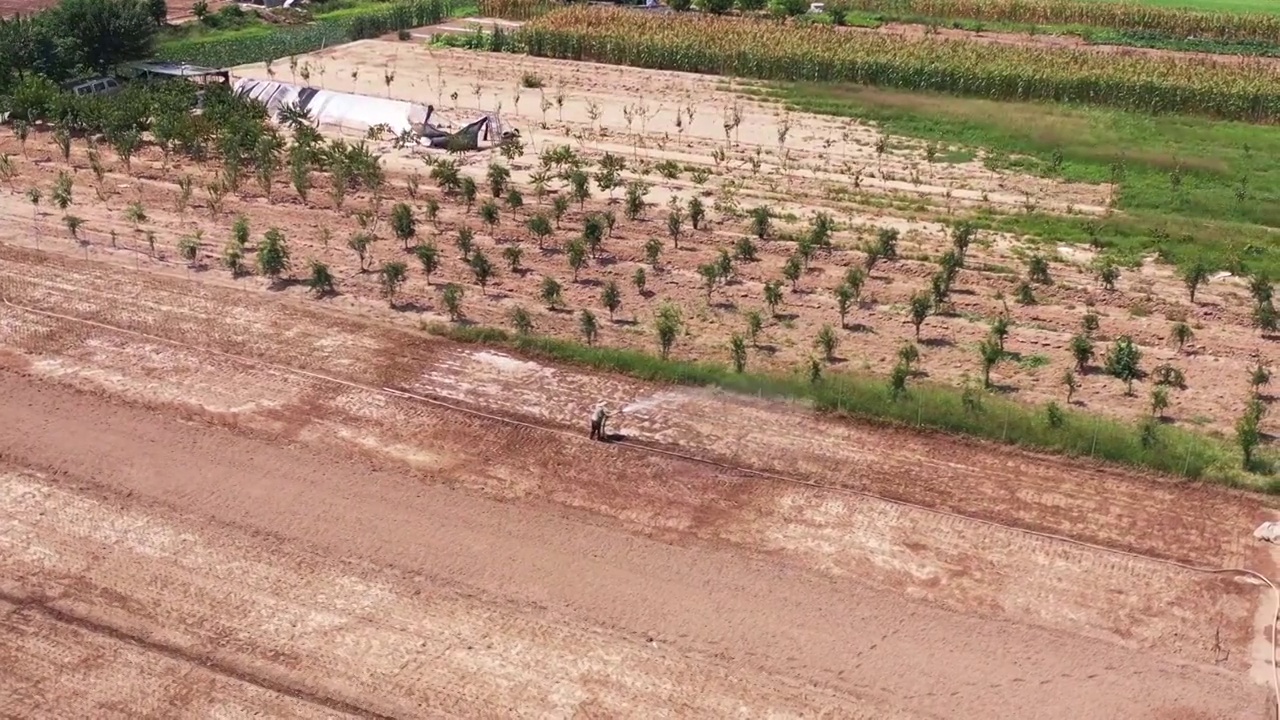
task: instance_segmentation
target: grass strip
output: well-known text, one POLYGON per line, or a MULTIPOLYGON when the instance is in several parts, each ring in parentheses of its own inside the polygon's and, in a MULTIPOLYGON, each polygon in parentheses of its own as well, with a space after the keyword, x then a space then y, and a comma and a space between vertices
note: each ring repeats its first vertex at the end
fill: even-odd
POLYGON ((527 356, 563 362, 654 382, 717 388, 745 395, 806 401, 821 411, 878 423, 971 436, 1030 449, 1112 462, 1183 478, 1208 481, 1270 493, 1280 492, 1280 481, 1240 469, 1241 457, 1236 449, 1221 439, 1148 420, 1135 424, 1052 404, 1038 408, 995 395, 922 382, 910 383, 905 394, 895 398, 884 379, 856 373, 826 373, 814 383, 798 375, 738 372, 718 363, 665 359, 637 350, 585 345, 574 341, 533 334, 522 335, 491 327, 432 323, 424 327, 429 333, 462 343, 506 347, 527 356))

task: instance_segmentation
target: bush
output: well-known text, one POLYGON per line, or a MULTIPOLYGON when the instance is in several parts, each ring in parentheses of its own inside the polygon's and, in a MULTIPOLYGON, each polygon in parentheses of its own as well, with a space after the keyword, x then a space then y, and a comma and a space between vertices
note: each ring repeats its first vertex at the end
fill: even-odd
POLYGON ((668 0, 667 5, 673 10, 677 12, 684 12, 689 10, 692 4, 691 0, 668 0))
POLYGON ((803 0, 768 0, 768 8, 771 14, 781 17, 791 17, 803 14, 808 10, 808 4, 803 0))

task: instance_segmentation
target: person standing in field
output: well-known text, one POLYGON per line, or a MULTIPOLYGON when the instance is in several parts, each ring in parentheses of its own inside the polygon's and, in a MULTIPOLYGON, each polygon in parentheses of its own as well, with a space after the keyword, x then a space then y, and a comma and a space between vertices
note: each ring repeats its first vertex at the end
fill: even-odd
POLYGON ((593 440, 605 440, 604 427, 608 416, 604 404, 598 404, 595 409, 592 415, 591 422, 590 438, 593 440))

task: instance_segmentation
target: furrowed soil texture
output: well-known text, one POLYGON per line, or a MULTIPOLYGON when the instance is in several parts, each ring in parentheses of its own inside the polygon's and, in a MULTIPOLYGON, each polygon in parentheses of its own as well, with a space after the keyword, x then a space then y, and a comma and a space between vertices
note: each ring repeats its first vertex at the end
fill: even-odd
MULTIPOLYGON (((1157 368, 1166 364, 1185 375, 1186 388, 1169 387, 1164 420, 1230 434, 1249 394, 1250 369, 1276 363, 1275 343, 1252 330, 1248 285, 1241 277, 1215 276, 1199 289, 1193 304, 1173 268, 1150 260, 1122 271, 1113 291, 1101 287, 1090 267, 1099 256, 1087 247, 1050 244, 982 231, 969 248, 944 312, 925 319, 917 339, 908 311, 911 297, 927 288, 945 251, 961 204, 1017 212, 1023 203, 1081 213, 1103 211, 1107 189, 992 172, 944 147, 930 163, 923 144, 890 137, 867 125, 746 103, 706 78, 500 55, 435 50, 368 40, 305 57, 300 62, 325 87, 448 104, 447 118, 461 123, 501 107, 504 120, 523 130, 525 153, 510 162, 512 184, 524 194, 521 209, 500 203, 497 225, 482 224, 478 210, 436 189, 424 161, 444 154, 395 148, 388 139, 369 142, 382 156, 388 180, 363 266, 347 242, 362 230, 358 216, 374 205, 369 195, 351 196, 336 210, 322 174, 305 202, 278 177, 268 196, 250 179, 214 211, 205 189, 221 175, 216 161, 201 164, 144 147, 126 168, 105 145, 97 153, 106 173, 99 183, 81 142, 73 143, 68 164, 45 131, 34 132, 24 145, 11 136, 0 137, 14 174, 0 186, 0 212, 18 244, 230 283, 219 263, 236 217, 245 216, 251 232, 245 264, 253 266, 253 245, 271 226, 283 229, 294 259, 293 278, 305 275, 309 260, 323 261, 334 274, 339 295, 326 303, 389 317, 376 272, 384 262, 405 261, 410 269, 392 313, 407 322, 445 319, 440 287, 451 282, 464 288, 463 313, 473 323, 509 326, 514 311, 524 309, 538 333, 579 338, 582 309, 597 315, 600 344, 656 351, 652 318, 665 302, 680 307, 685 327, 672 352, 678 358, 728 362, 730 337, 746 332, 749 313, 761 313, 764 329, 748 350, 747 369, 797 372, 822 353, 815 341, 826 324, 838 339, 825 372, 865 372, 887 377, 904 343, 916 343, 921 356, 913 379, 960 385, 981 382, 979 345, 1001 313, 1012 321, 1004 355, 991 372, 992 389, 1029 403, 1066 402, 1063 374, 1075 368, 1074 406, 1135 420, 1150 416, 1157 368), (642 216, 626 219, 620 189, 572 204, 551 236, 539 244, 526 226, 535 213, 550 213, 551 197, 538 198, 531 179, 541 152, 562 144, 595 161, 608 152, 628 159, 623 180, 644 179, 650 186, 642 216), (752 234, 746 211, 766 204, 776 215, 753 260, 734 260, 731 278, 708 289, 700 270, 752 234), (865 246, 887 229, 900 232, 896 257, 874 265, 842 324, 834 291, 851 269, 866 265, 865 246), (1144 373, 1131 395, 1101 368, 1109 343, 1126 334, 1142 347, 1144 373), (819 211, 833 218, 832 249, 817 252, 793 284, 783 279, 784 266, 819 211), (565 245, 582 235, 585 217, 612 211, 617 223, 577 276, 569 267, 565 245), (482 289, 456 243, 464 226, 495 271, 482 289), (1098 315, 1093 357, 1080 369, 1068 348, 1090 310, 1098 315), (386 217, 395 202, 406 202, 418 219, 415 237, 397 240, 386 217), (669 231, 669 201, 685 206, 696 197, 707 214, 698 230, 686 212, 678 239, 669 231), (441 267, 428 279, 405 246, 429 242, 439 247, 441 267), (65 170, 75 181, 74 201, 64 214, 49 204, 50 189, 65 170), (1048 283, 1031 283, 1032 304, 1016 301, 1033 256, 1047 261, 1048 283), (783 282, 782 300, 772 317, 763 298, 765 282, 783 282), (183 241, 195 242, 198 256, 188 271, 174 250, 183 241), (561 284, 561 300, 551 308, 542 291, 547 277, 561 284), (601 300, 610 283, 617 285, 620 307, 611 314, 601 300), (1176 323, 1186 323, 1194 336, 1181 346, 1171 338, 1176 323), (181 211, 179 181, 186 176, 195 190, 181 211), (725 156, 725 118, 740 113, 725 156), (542 89, 514 87, 526 74, 544 81, 542 89), (65 214, 82 220, 74 240, 65 227, 65 214), (442 206, 433 223, 424 214, 429 200, 442 206), (645 246, 654 239, 663 246, 652 263, 645 246), (33 207, 28 192, 34 187, 45 198, 33 207), (670 180, 655 170, 664 161, 674 173, 670 180), (520 252, 513 270, 507 252, 520 252)), ((504 158, 492 149, 456 158, 487 199, 486 167, 504 158)), ((549 195, 566 195, 562 180, 550 181, 549 195)), ((261 278, 237 279, 242 287, 263 288, 261 278)), ((238 72, 267 77, 261 64, 238 72)), ((289 68, 273 67, 276 78, 290 79, 289 68)))
POLYGON ((1169 563, 1273 569, 1269 552, 1248 537, 1255 524, 1275 515, 1251 496, 1174 484, 946 438, 877 431, 823 420, 798 407, 598 375, 451 343, 307 302, 3 246, 0 267, 0 714, 28 716, 34 707, 59 716, 262 714, 278 717, 594 716, 956 718, 1015 717, 1264 718, 1269 703, 1271 600, 1262 586, 1169 563), (583 422, 600 398, 612 404, 618 444, 586 441, 583 422), (1091 547, 1024 532, 1025 527, 1099 545, 1091 547))

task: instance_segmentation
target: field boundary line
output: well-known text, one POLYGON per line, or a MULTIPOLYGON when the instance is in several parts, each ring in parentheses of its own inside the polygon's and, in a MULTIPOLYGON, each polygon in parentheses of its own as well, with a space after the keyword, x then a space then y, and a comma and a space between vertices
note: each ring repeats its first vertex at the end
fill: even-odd
MULTIPOLYGON (((944 517, 968 521, 1101 552, 1152 562, 1199 574, 1244 576, 1260 581, 1272 590, 1276 604, 1272 619, 1273 623, 1271 661, 1277 720, 1280 720, 1280 666, 1276 665, 1280 645, 1275 628, 1280 626, 1280 587, 1262 573, 1245 567, 1206 567, 1093 543, 1072 538, 930 507, 916 503, 879 496, 871 492, 787 476, 773 472, 729 464, 696 455, 624 440, 606 443, 639 452, 654 453, 730 471, 808 488, 863 497, 944 517)), ((365 391, 429 404, 457 412, 535 431, 572 437, 581 442, 595 442, 583 438, 581 434, 553 425, 541 425, 460 405, 437 398, 387 387, 379 387, 192 344, 96 321, 30 307, 13 302, 6 296, 0 296, 4 305, 24 312, 94 327, 200 352, 213 354, 236 361, 365 391)))

